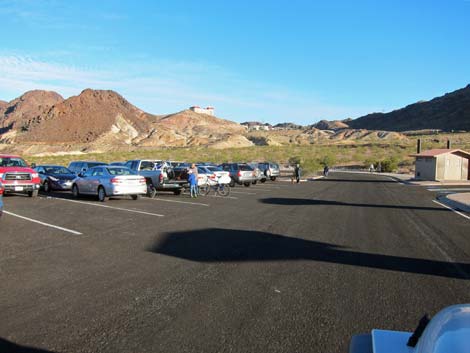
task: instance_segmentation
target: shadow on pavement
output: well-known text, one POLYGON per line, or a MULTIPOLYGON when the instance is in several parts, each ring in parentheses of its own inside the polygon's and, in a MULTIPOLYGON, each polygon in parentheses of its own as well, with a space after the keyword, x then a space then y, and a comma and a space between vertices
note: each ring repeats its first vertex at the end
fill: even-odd
POLYGON ((1 338, 0 339, 0 352, 3 353, 54 353, 51 351, 45 350, 31 347, 21 346, 1 338))
POLYGON ((397 182, 392 180, 374 179, 340 179, 327 177, 325 178, 319 179, 319 180, 315 182, 337 182, 356 183, 395 183, 397 182))
POLYGON ((199 230, 169 233, 160 238, 147 250, 152 252, 199 262, 226 262, 308 260, 402 272, 430 275, 462 279, 470 279, 470 264, 464 263, 452 263, 440 261, 358 252, 332 244, 256 231, 211 228, 199 230))
POLYGON ((448 212, 448 210, 444 208, 438 207, 409 206, 405 205, 397 205, 375 204, 356 203, 352 203, 336 201, 313 199, 289 198, 265 198, 260 200, 260 202, 268 204, 279 205, 302 206, 300 205, 337 206, 364 207, 375 208, 400 209, 418 210, 431 211, 444 211, 448 212))

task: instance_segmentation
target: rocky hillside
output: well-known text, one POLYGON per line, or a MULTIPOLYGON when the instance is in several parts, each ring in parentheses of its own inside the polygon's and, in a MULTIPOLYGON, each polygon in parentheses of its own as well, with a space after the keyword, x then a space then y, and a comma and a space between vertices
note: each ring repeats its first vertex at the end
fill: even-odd
POLYGON ((422 101, 408 106, 404 108, 387 113, 375 113, 364 116, 348 122, 349 127, 357 129, 403 131, 427 129, 438 129, 446 131, 457 130, 463 130, 470 131, 470 84, 466 87, 433 99, 430 101, 422 101))
POLYGON ((187 110, 175 114, 160 116, 149 114, 132 105, 120 95, 112 91, 87 89, 77 95, 64 100, 58 93, 43 91, 31 91, 12 101, 0 104, 0 142, 2 149, 39 153, 46 151, 58 152, 77 151, 101 151, 142 147, 166 147, 211 146, 218 148, 251 146, 253 144, 244 136, 246 128, 237 123, 187 110))
MULTIPOLYGON (((62 102, 63 98, 57 93, 48 91, 34 90, 26 93, 10 102, 4 102, 0 103, 0 131, 2 134, 9 133, 9 138, 13 137, 18 133, 27 131, 31 125, 39 122, 43 114, 48 112, 51 107, 58 103, 62 102)), ((4 139, 7 137, 3 136, 0 138, 4 139)))
POLYGON ((326 120, 322 120, 312 126, 313 127, 322 130, 336 130, 348 128, 349 126, 345 123, 341 121, 336 120, 330 121, 326 120))

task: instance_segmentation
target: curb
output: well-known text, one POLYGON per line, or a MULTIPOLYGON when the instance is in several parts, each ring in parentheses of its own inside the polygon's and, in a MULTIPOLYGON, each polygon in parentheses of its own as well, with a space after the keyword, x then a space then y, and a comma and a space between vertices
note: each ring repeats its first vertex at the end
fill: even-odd
POLYGON ((450 207, 459 211, 466 212, 470 212, 470 206, 467 206, 466 204, 453 200, 450 199, 446 196, 438 196, 437 195, 436 200, 445 204, 450 207))

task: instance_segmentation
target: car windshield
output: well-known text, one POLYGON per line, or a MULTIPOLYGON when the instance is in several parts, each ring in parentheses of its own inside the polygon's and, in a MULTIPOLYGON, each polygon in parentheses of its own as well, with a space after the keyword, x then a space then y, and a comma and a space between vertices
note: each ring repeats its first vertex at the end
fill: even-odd
POLYGON ((279 169, 279 165, 275 163, 273 163, 270 165, 272 167, 270 168, 279 169))
POLYGON ((28 167, 27 163, 22 159, 17 157, 0 157, 0 166, 3 167, 28 167))
POLYGON ((209 167, 205 167, 209 170, 213 172, 222 171, 223 171, 223 169, 219 167, 215 166, 207 166, 209 167))
POLYGON ((61 166, 47 166, 43 168, 47 174, 73 174, 69 169, 61 166))
POLYGON ((117 167, 113 168, 106 168, 109 174, 112 175, 135 175, 135 173, 129 169, 125 167, 119 168, 120 167, 117 167))
POLYGON ((239 165, 239 169, 242 171, 253 171, 253 168, 248 165, 239 165))

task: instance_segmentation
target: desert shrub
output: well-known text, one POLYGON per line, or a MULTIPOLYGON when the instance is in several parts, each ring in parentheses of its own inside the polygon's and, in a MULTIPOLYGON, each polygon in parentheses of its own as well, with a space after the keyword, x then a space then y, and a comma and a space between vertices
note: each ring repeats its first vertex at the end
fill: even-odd
POLYGON ((393 172, 397 170, 398 168, 398 160, 397 158, 392 156, 392 157, 385 159, 382 161, 381 162, 382 172, 393 172))

